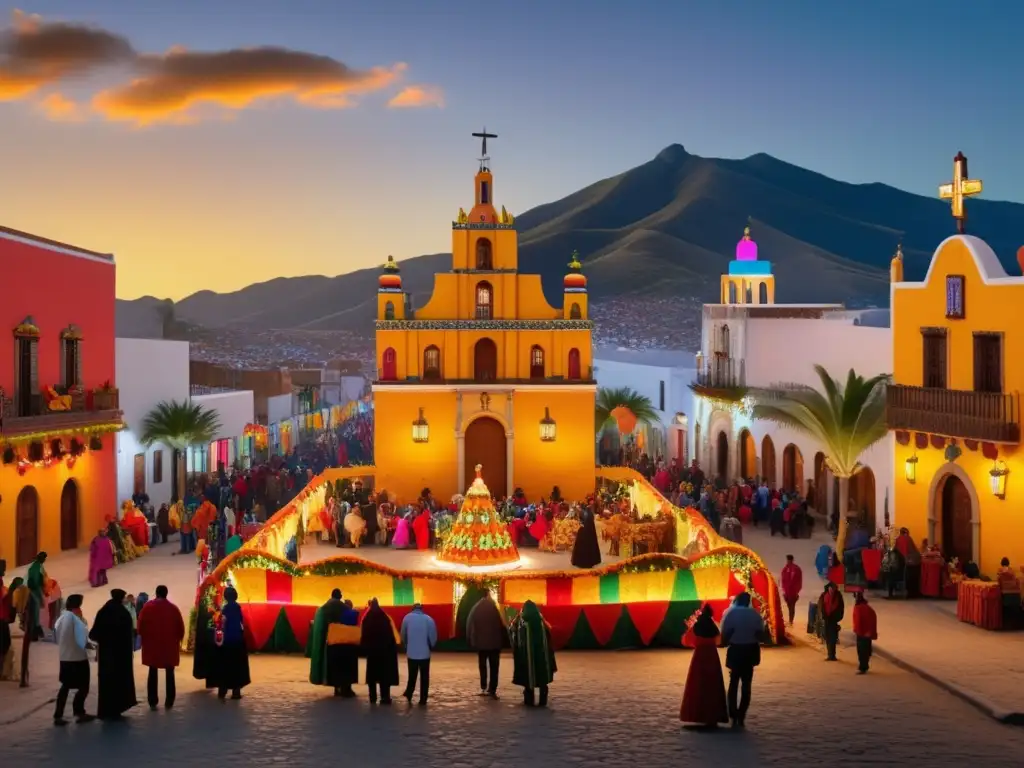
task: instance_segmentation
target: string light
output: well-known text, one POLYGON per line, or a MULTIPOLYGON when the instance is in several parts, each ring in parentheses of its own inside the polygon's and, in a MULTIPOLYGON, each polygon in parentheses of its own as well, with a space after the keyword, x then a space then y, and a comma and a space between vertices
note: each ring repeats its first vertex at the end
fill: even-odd
POLYGON ((98 435, 121 431, 126 427, 123 421, 118 421, 78 427, 68 427, 57 429, 53 429, 7 436, 0 433, 0 439, 4 439, 8 444, 17 445, 35 442, 41 442, 61 437, 79 435, 98 435))

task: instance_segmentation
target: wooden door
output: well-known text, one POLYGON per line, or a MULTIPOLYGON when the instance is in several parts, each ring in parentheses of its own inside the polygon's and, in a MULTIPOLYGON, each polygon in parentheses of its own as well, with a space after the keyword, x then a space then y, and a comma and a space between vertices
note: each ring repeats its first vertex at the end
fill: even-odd
POLYGON ((962 481, 954 475, 949 475, 945 480, 942 491, 942 538, 941 549, 946 560, 956 556, 962 565, 973 560, 973 540, 971 500, 968 490, 962 481))
POLYGON ((16 560, 15 567, 26 565, 32 562, 39 550, 39 524, 38 495, 34 486, 27 486, 22 489, 17 499, 16 508, 16 560))
POLYGON ((79 541, 79 506, 76 482, 72 478, 65 482, 61 496, 61 512, 60 516, 61 534, 61 550, 77 549, 79 541))
POLYGON ((579 380, 581 377, 581 361, 579 349, 574 348, 569 351, 568 360, 568 378, 571 380, 579 380))
POLYGON ((395 350, 390 347, 384 350, 382 357, 382 365, 381 380, 386 381, 393 381, 397 379, 397 356, 395 350))
POLYGON ((133 472, 133 494, 144 494, 146 491, 146 475, 145 471, 146 467, 145 457, 145 453, 139 453, 134 455, 133 472))
POLYGON ((495 381, 497 377, 497 346, 493 340, 485 338, 478 341, 474 348, 474 379, 479 382, 495 381))
POLYGON ((947 388, 947 338, 945 329, 926 329, 922 330, 923 338, 923 358, 922 362, 924 387, 931 388, 947 388))
POLYGON ((475 476, 475 465, 482 464, 482 476, 493 497, 499 499, 507 495, 507 447, 505 430, 501 423, 491 417, 482 417, 473 421, 468 427, 465 434, 465 475, 467 487, 475 476))
POLYGON ((728 437, 724 431, 719 431, 717 439, 717 472, 718 478, 726 482, 730 482, 729 473, 729 452, 728 437))

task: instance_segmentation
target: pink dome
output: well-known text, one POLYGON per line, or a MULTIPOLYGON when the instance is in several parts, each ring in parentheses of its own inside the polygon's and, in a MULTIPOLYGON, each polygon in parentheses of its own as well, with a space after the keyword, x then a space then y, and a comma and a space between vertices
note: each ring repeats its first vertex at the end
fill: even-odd
POLYGON ((756 261, 758 257, 758 250, 756 242, 751 239, 749 226, 745 228, 743 237, 737 244, 735 254, 735 261, 756 261))

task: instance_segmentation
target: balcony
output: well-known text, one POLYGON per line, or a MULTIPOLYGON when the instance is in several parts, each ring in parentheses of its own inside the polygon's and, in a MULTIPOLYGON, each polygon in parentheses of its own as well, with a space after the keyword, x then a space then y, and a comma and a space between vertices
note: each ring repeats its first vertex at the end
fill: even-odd
POLYGON ((1018 393, 1006 394, 893 385, 887 387, 886 416, 889 429, 913 431, 951 437, 999 443, 1018 443, 1020 439, 1020 420, 1019 397, 1018 393))
POLYGON ((43 394, 31 394, 26 403, 18 403, 15 398, 7 397, 0 390, 0 434, 5 439, 16 439, 23 436, 44 433, 56 437, 63 433, 72 433, 103 425, 116 425, 122 423, 123 415, 119 407, 119 395, 117 389, 86 391, 79 386, 69 390, 70 410, 51 410, 43 394))
POLYGON ((728 390, 745 388, 745 379, 742 361, 725 357, 716 357, 703 362, 702 366, 697 369, 695 384, 699 387, 707 389, 715 389, 728 390))

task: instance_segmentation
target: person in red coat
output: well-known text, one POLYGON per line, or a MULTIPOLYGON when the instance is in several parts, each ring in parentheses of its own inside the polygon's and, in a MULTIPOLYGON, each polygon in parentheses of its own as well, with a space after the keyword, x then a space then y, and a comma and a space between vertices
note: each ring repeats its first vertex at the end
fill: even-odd
POLYGON ((148 684, 148 701, 151 709, 156 709, 158 704, 158 670, 165 669, 166 676, 165 708, 170 709, 173 705, 176 693, 174 672, 180 661, 180 647, 185 635, 185 626, 180 610, 167 599, 168 591, 167 586, 161 585, 156 588, 155 599, 147 602, 138 617, 138 634, 141 640, 143 665, 149 667, 148 684))
POLYGON ((792 627, 795 617, 795 612, 802 586, 802 570, 795 562, 793 554, 788 554, 786 558, 786 564, 781 572, 783 597, 788 609, 788 623, 792 627))
POLYGON ((853 613, 853 628, 856 639, 856 647, 859 665, 858 674, 863 674, 867 673, 872 652, 873 641, 877 638, 877 615, 862 593, 857 593, 853 613))
POLYGON ((718 652, 720 631, 714 621, 711 605, 705 605, 700 615, 684 637, 684 644, 694 648, 685 684, 680 713, 680 721, 716 729, 718 723, 729 723, 729 718, 723 672, 718 652))

